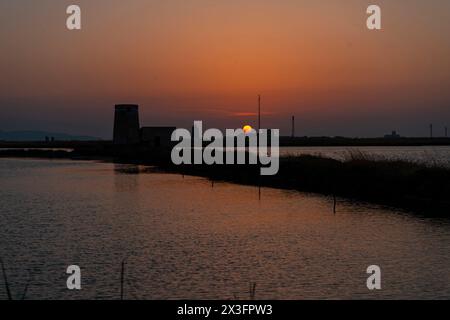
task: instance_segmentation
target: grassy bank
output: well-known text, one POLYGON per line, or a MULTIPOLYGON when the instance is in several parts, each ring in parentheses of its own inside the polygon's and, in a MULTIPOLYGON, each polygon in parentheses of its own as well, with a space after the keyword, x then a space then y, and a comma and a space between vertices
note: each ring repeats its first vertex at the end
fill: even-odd
POLYGON ((314 156, 301 156, 281 158, 279 174, 272 176, 259 176, 259 168, 252 166, 165 166, 169 171, 201 176, 216 180, 228 181, 243 184, 295 190, 318 193, 331 196, 336 196, 402 208, 428 215, 450 217, 450 169, 439 167, 430 167, 405 161, 373 160, 360 155, 353 155, 344 162, 336 160, 314 156))
POLYGON ((226 181, 242 184, 296 190, 365 201, 407 209, 426 215, 450 217, 450 169, 436 166, 431 167, 419 164, 403 161, 394 161, 386 159, 371 159, 360 153, 350 154, 345 162, 316 156, 300 156, 281 158, 279 173, 274 176, 260 176, 259 166, 249 165, 186 165, 174 166, 166 154, 158 155, 144 151, 131 154, 127 153, 115 154, 109 152, 99 155, 91 153, 43 150, 11 150, 0 152, 0 157, 21 157, 87 159, 155 165, 166 171, 188 175, 202 176, 217 181, 226 181))

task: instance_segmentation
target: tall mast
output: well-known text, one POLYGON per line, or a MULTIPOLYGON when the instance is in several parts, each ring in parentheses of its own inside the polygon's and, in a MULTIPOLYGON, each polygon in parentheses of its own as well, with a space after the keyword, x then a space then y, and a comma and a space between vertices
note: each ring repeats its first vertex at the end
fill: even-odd
POLYGON ((292 128, 291 135, 293 139, 295 136, 295 116, 292 116, 292 128))
POLYGON ((258 95, 258 133, 261 128, 261 95, 258 95))

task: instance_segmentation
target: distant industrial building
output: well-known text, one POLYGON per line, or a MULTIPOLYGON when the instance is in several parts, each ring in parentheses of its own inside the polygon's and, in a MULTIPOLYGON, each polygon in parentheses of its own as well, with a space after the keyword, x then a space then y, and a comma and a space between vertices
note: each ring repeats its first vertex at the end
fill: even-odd
POLYGON ((169 147, 171 144, 171 136, 176 127, 144 127, 140 128, 139 117, 139 106, 132 104, 120 104, 115 106, 113 141, 115 145, 144 145, 152 147, 169 147))
POLYGON ((169 147, 171 144, 171 136, 176 127, 142 127, 140 131, 141 143, 148 145, 152 147, 169 147))
POLYGON ((401 137, 396 131, 392 131, 392 133, 390 134, 385 135, 384 138, 387 139, 397 139, 401 137))

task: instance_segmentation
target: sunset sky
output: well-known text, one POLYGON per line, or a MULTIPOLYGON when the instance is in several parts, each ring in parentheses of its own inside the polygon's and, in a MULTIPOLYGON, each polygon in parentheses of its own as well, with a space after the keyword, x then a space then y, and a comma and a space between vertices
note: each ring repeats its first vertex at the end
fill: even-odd
POLYGON ((190 128, 194 120, 203 120, 206 127, 235 128, 247 123, 256 125, 257 95, 262 94, 263 127, 281 128, 282 134, 288 134, 292 114, 297 118, 297 135, 381 136, 394 129, 407 136, 426 136, 429 123, 434 123, 438 135, 450 121, 450 0, 397 0, 393 1, 331 0, 315 1, 309 0, 80 0, 1 0, 0 5, 0 130, 41 130, 94 135, 109 139, 112 134, 113 106, 117 103, 139 103, 142 125, 172 125, 190 128), (66 6, 77 3, 82 9, 82 31, 66 30, 66 6), (369 31, 366 27, 366 9, 369 4, 378 4, 382 9, 382 31, 369 31))

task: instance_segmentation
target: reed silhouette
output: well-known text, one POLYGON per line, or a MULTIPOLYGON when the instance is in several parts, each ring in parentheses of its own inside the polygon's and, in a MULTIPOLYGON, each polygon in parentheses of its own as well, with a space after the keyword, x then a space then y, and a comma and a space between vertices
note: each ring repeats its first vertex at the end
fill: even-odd
POLYGON ((0 156, 82 159, 101 160, 119 163, 138 164, 157 166, 160 170, 185 175, 201 176, 211 179, 211 185, 221 181, 226 181, 260 187, 269 187, 319 193, 325 195, 333 197, 333 211, 336 212, 336 197, 359 200, 401 208, 427 215, 450 217, 450 168, 439 166, 430 159, 430 165, 420 164, 402 160, 395 160, 379 158, 374 159, 359 151, 348 153, 344 161, 308 155, 280 157, 280 165, 278 174, 271 176, 260 176, 260 165, 173 165, 170 156, 170 150, 164 149, 153 150, 146 148, 123 149, 119 151, 106 148, 102 152, 88 147, 69 152, 58 150, 12 150, 0 151, 0 156))

